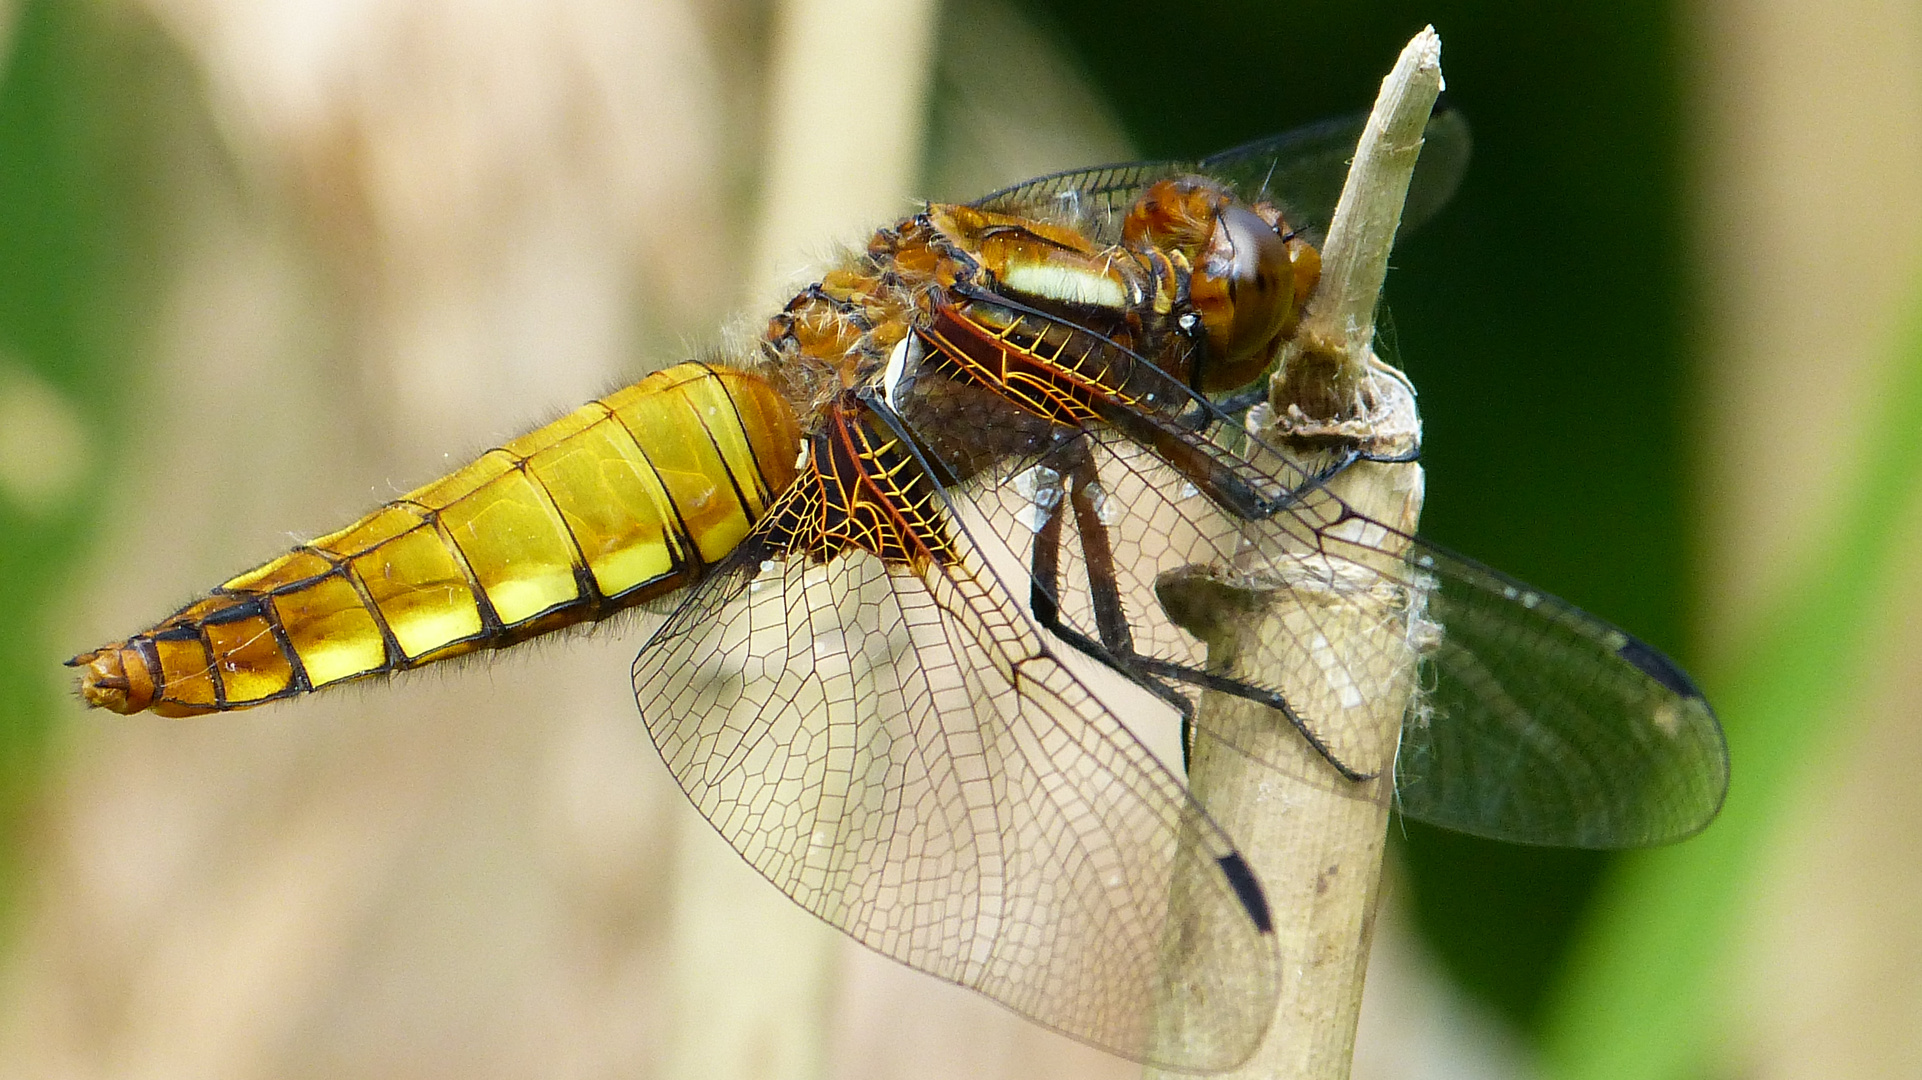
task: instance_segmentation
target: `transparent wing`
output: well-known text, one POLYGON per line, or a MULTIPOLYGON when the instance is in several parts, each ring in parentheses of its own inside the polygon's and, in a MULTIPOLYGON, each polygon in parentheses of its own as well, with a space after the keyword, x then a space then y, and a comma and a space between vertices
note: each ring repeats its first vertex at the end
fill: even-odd
POLYGON ((1404 815, 1433 824, 1511 842, 1597 848, 1637 847, 1681 839, 1702 829, 1720 808, 1728 780, 1727 751, 1720 725, 1698 689, 1678 667, 1646 644, 1560 600, 1424 542, 1414 552, 1416 570, 1433 578, 1428 611, 1443 633, 1424 663, 1429 688, 1405 727, 1397 770, 1398 802, 1404 815))
MULTIPOLYGON (((1319 241, 1331 217, 1366 120, 1365 113, 1308 126, 1216 154, 1197 163, 1199 171, 1228 183, 1245 202, 1269 201, 1283 208, 1289 224, 1319 241)), ((1404 234, 1428 220, 1452 198, 1466 172, 1472 146, 1471 130, 1461 112, 1443 105, 1431 117, 1424 133, 1422 150, 1403 212, 1401 229, 1404 234)))
MULTIPOLYGON (((1111 243, 1119 237, 1121 220, 1140 193, 1159 180, 1197 172, 1225 181, 1245 202, 1268 201, 1282 208, 1289 223, 1318 242, 1332 214, 1367 115, 1359 114, 1302 127, 1198 160, 1140 162, 1084 168, 1040 177, 991 193, 973 203, 983 209, 1059 222, 1087 229, 1098 238, 1111 243)), ((1404 234, 1428 219, 1452 197, 1465 172, 1472 142, 1468 124, 1457 110, 1442 108, 1431 118, 1401 225, 1404 234)))
MULTIPOLYGON (((1168 613, 1162 583, 1198 567, 1223 569, 1233 577, 1281 584, 1297 593, 1346 591, 1337 600, 1386 604, 1390 621, 1411 622, 1421 615, 1398 558, 1331 542, 1338 533, 1370 533, 1369 542, 1388 548, 1388 534, 1363 518, 1342 519, 1347 509, 1328 492, 1309 483, 1298 488, 1299 505, 1261 521, 1245 521, 1219 505, 1158 453, 1109 429, 1091 427, 1049 454, 1026 457, 985 483, 996 508, 989 521, 1030 572, 1069 640, 1087 643, 1106 653, 1134 654, 1134 673, 1198 704, 1203 682, 1166 675, 1172 669, 1211 673, 1209 645, 1168 613), (1104 625, 1104 607, 1126 623, 1125 643, 1104 625)), ((1377 757, 1371 732, 1345 727, 1351 703, 1338 691, 1345 686, 1379 686, 1408 678, 1410 635, 1403 628, 1348 654, 1350 663, 1364 666, 1285 687, 1283 673, 1242 672, 1237 676, 1251 688, 1287 702, 1298 724, 1344 764, 1362 773, 1389 766, 1377 757)), ((1303 659, 1326 666, 1326 647, 1315 645, 1340 636, 1341 613, 1330 604, 1302 604, 1289 621, 1303 659)), ((1268 757, 1262 733, 1225 726, 1224 711, 1200 712, 1198 721, 1205 732, 1278 769, 1292 766, 1268 757)), ((1273 488, 1274 478, 1259 476, 1244 462, 1250 482, 1273 488)), ((1304 474, 1277 463, 1277 473, 1299 484, 1304 474)), ((1273 714, 1274 723, 1290 724, 1286 715, 1273 714)))
POLYGON ((1151 161, 1117 164, 1072 170, 1040 177, 990 193, 971 204, 982 209, 1010 215, 1053 222, 1077 228, 1103 243, 1118 243, 1123 219, 1139 194, 1157 181, 1197 171, 1198 161, 1151 161))
MULTIPOLYGON (((1099 581, 1109 577, 1144 676, 1173 665, 1205 670, 1208 648, 1167 614, 1157 584, 1191 567, 1208 567, 1324 602, 1294 604, 1288 622, 1297 658, 1314 674, 1284 694, 1281 681, 1252 674, 1251 687, 1286 699, 1298 725, 1356 771, 1370 771, 1361 734, 1342 729, 1344 688, 1389 686, 1414 690, 1396 768, 1399 808, 1410 817, 1461 831, 1519 843, 1602 848, 1636 847, 1680 839, 1702 828, 1718 811, 1727 782, 1726 750, 1719 725, 1699 691, 1677 667, 1649 646, 1571 605, 1358 514, 1323 485, 1298 481, 1302 473, 1263 449, 1239 440, 1239 467, 1251 487, 1297 482, 1290 506, 1262 520, 1245 520, 1218 505, 1158 454, 1110 430, 1087 430, 1048 453, 1024 458, 984 485, 993 490, 996 529, 1030 568, 1040 546, 1056 550, 1054 573, 1038 572, 1039 588, 1070 635, 1109 646, 1115 634, 1103 632, 1099 581), (1376 605, 1383 630, 1333 655, 1334 603, 1376 605), (1395 681, 1416 660, 1418 684, 1395 681)), ((1204 713, 1204 730, 1247 753, 1260 753, 1250 732, 1219 727, 1204 713)), ((1193 696, 1196 683, 1162 682, 1193 696)), ((1214 437, 1236 442, 1225 424, 1214 437)))
POLYGON ((694 805, 757 870, 808 910, 888 957, 984 993, 1040 1023, 1130 1058, 1190 1070, 1225 1070, 1252 1053, 1268 1023, 1277 991, 1276 952, 1260 890, 1229 842, 1188 797, 1183 787, 1050 652, 964 534, 953 538, 958 559, 919 572, 852 550, 824 562, 784 554, 783 540, 758 533, 696 590, 642 650, 633 669, 637 700, 656 745, 694 805))

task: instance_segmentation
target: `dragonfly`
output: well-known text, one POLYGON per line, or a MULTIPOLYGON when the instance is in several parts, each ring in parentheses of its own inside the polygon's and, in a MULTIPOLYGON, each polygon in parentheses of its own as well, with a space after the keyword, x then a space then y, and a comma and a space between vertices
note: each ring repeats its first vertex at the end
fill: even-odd
MULTIPOLYGON (((882 954, 990 997, 1045 1026, 1138 1061, 1194 1072, 1233 1068, 1260 1044, 1278 995, 1278 946, 1260 875, 1178 775, 1144 745, 1092 668, 1120 674, 1206 737, 1238 743, 1195 707, 1204 690, 1262 703, 1349 783, 1368 775, 1343 758, 1330 718, 1304 714, 1259 676, 1224 673, 1156 598, 1157 582, 1194 567, 1313 559, 1397 597, 1422 624, 1418 685, 1399 743, 1394 800, 1406 817, 1505 841, 1605 849, 1667 843, 1698 832, 1718 811, 1727 782, 1726 746, 1713 712, 1686 673, 1648 645, 1552 596, 1356 513, 1327 484, 1365 453, 1327 445, 1313 470, 1250 434, 1248 411, 1319 280, 1318 246, 1361 126, 1350 119, 1291 132, 1202 159, 1103 166, 1044 176, 965 203, 934 203, 884 228, 791 299, 748 346, 656 372, 221 585, 150 628, 71 659, 88 705, 177 716, 237 710, 513 644, 642 605, 664 614, 631 669, 641 718, 685 795, 754 868, 799 905, 882 954)), ((1469 136, 1458 114, 1433 116, 1405 221, 1432 214, 1460 179, 1469 136)))

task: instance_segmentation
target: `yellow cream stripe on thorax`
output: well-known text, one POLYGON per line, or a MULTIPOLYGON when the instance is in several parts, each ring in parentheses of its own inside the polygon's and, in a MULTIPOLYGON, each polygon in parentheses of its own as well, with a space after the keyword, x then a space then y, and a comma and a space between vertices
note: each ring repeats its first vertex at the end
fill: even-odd
POLYGON ((182 714, 228 709, 519 640, 617 610, 684 586, 733 549, 793 477, 799 426, 790 406, 763 380, 747 372, 684 364, 653 375, 505 445, 343 528, 225 583, 215 593, 141 635, 81 658, 88 662, 112 654, 117 680, 152 689, 119 700, 103 690, 101 703, 182 714))

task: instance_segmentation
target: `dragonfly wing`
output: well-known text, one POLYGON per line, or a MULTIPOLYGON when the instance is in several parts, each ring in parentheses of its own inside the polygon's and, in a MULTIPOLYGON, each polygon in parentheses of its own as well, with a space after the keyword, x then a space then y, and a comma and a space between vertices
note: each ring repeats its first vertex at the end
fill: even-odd
MULTIPOLYGON (((1156 181, 1195 172, 1222 180, 1246 202, 1266 201, 1281 207, 1289 223, 1319 243, 1332 215, 1367 116, 1356 114, 1301 127, 1198 160, 1147 161, 1086 168, 1042 176, 989 194, 972 204, 985 210, 1055 221, 1089 229, 1094 236, 1112 243, 1119 238, 1121 221, 1138 196, 1156 181)), ((1444 107, 1432 117, 1425 132, 1423 149, 1403 212, 1401 231, 1405 234, 1430 218, 1453 196, 1465 172, 1472 143, 1469 126, 1459 111, 1444 107)))
POLYGON ((1701 830, 1720 808, 1728 780, 1727 752, 1721 728, 1703 696, 1683 672, 1653 648, 1579 609, 1463 558, 1421 542, 1412 557, 1417 571, 1432 578, 1428 614, 1440 627, 1440 639, 1424 661, 1427 690, 1405 728, 1397 769, 1398 803, 1411 819, 1509 842, 1592 848, 1638 847, 1678 840, 1701 830))
MULTIPOLYGON (((1368 116, 1359 113, 1310 125, 1212 155, 1198 163, 1196 170, 1226 182, 1246 202, 1268 201, 1282 208, 1290 225, 1307 233, 1317 243, 1325 233, 1368 116)), ((1460 111, 1444 106, 1431 116, 1424 133, 1422 150, 1403 211, 1400 230, 1404 235, 1429 219, 1451 199, 1466 172, 1472 144, 1470 128, 1460 111)))
MULTIPOLYGON (((1300 505, 1261 521, 1246 521, 1221 507, 1156 452, 1109 429, 1088 429, 1052 455, 1021 460, 1004 478, 989 478, 977 498, 995 505, 987 519, 1026 566, 1034 566, 1036 547, 1053 547, 1057 570, 1038 586, 1066 631, 1112 650, 1112 633, 1103 634, 1103 607, 1117 605, 1127 628, 1127 648, 1148 663, 1135 665, 1137 674, 1152 676, 1156 664, 1203 672, 1212 670, 1208 643, 1170 616, 1160 592, 1168 577, 1201 567, 1293 588, 1302 595, 1319 583, 1363 576, 1394 609, 1390 616, 1407 619, 1410 594, 1396 575, 1356 564, 1350 553, 1328 552, 1319 536, 1347 510, 1333 496, 1289 473, 1302 492, 1300 505), (1073 468, 1063 460, 1086 456, 1090 489, 1078 490, 1073 468), (1058 515, 1059 540, 1040 526, 1058 515), (1113 600, 1100 596, 1106 582, 1113 600)), ((1338 759, 1362 772, 1375 768, 1372 733, 1344 728, 1340 693, 1321 701, 1290 700, 1298 722, 1338 759)), ((1230 726, 1224 712, 1202 712, 1197 718, 1203 731, 1276 768, 1294 767, 1269 758, 1263 733, 1230 726)), ((1304 657, 1316 653, 1314 642, 1344 636, 1332 623, 1343 615, 1326 605, 1308 604, 1289 617, 1304 657)), ((1398 631, 1384 635, 1374 651, 1338 663, 1367 664, 1385 677, 1406 666, 1406 635, 1398 631)), ((1363 678, 1343 667, 1322 681, 1331 692, 1349 685, 1380 685, 1382 677, 1363 678)), ((1285 698, 1272 673, 1241 671, 1236 676, 1252 688, 1285 698)), ((1201 684, 1163 675, 1161 685, 1198 703, 1201 684)), ((1241 471, 1250 485, 1277 491, 1276 477, 1259 474, 1244 462, 1241 471)), ((1398 569, 1401 564, 1385 556, 1375 561, 1398 569)))
POLYGON ((822 563, 800 554, 764 559, 774 542, 756 535, 700 585, 641 651, 633 671, 638 702, 655 744, 695 806, 754 867, 802 906, 873 949, 925 972, 978 990, 1044 1025, 1137 1060, 1191 1070, 1225 1070, 1252 1053, 1269 1021, 1277 992, 1275 944, 1258 886, 1230 842, 1108 708, 1056 659, 963 534, 953 540, 958 557, 917 571, 850 549, 822 563))
MULTIPOLYGON (((1090 431, 1078 437, 1094 460, 1107 520, 1098 529, 1111 549, 1112 577, 1135 652, 1149 660, 1197 669, 1209 664, 1206 645, 1168 615, 1156 587, 1171 572, 1198 565, 1268 588, 1379 605, 1382 633, 1361 639, 1345 632, 1346 652, 1336 658, 1320 643, 1338 637, 1334 607, 1295 603, 1288 624, 1300 661, 1321 670, 1322 701, 1289 699, 1294 720, 1342 762, 1366 771, 1365 740, 1342 728, 1343 688, 1388 685, 1419 658, 1418 679, 1396 766, 1399 809, 1410 817, 1457 830, 1518 843, 1604 848, 1645 846, 1686 837, 1717 813, 1727 781, 1726 751, 1718 721, 1686 674, 1645 644, 1569 604, 1356 513, 1326 488, 1302 477, 1269 451, 1243 444, 1238 472, 1250 488, 1295 483, 1293 503, 1268 518, 1244 520, 1212 501, 1158 454, 1111 431, 1090 431)), ((1071 506, 1074 482, 1060 452, 1017 464, 1009 475, 984 485, 995 491, 997 529, 1029 565, 1050 513, 1061 515, 1058 569, 1046 592, 1063 625, 1087 641, 1101 640, 1096 579, 1071 506)), ((1203 731, 1246 752, 1260 754, 1256 733, 1222 726, 1221 713, 1199 716, 1203 731)), ((1271 674, 1250 671, 1242 676, 1254 690, 1281 693, 1271 674)), ((1224 425, 1213 437, 1233 439, 1224 425)))
POLYGON ((1195 172, 1199 164, 1192 161, 1144 161, 1077 169, 1039 177, 994 192, 975 201, 972 205, 992 212, 1053 222, 1084 230, 1091 236, 1106 243, 1119 243, 1122 221, 1138 196, 1157 181, 1195 172))

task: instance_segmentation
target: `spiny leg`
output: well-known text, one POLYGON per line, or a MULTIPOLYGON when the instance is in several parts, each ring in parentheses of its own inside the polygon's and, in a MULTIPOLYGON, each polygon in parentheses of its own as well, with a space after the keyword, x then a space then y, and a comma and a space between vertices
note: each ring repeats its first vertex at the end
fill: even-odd
POLYGON ((1062 625, 1055 596, 1059 577, 1059 549, 1062 517, 1057 501, 1037 537, 1034 565, 1035 612, 1039 621, 1075 647, 1120 670, 1176 706, 1181 716, 1184 768, 1190 761, 1194 736, 1192 703, 1162 680, 1171 680, 1230 694, 1279 711, 1319 755, 1344 778, 1355 782, 1372 779, 1377 773, 1359 771, 1345 763, 1279 693, 1233 677, 1147 656, 1136 651, 1120 592, 1108 530, 1091 493, 1097 478, 1091 457, 1083 451, 1059 460, 1075 515, 1100 644, 1096 653, 1089 638, 1062 625))
MULTIPOLYGON (((1125 659, 1134 655, 1131 635, 1120 600, 1104 531, 1101 542, 1105 574, 1090 573, 1100 643, 1068 625, 1060 617, 1058 595, 1060 577, 1059 556, 1064 518, 1059 498, 1052 505, 1035 507, 1046 515, 1036 532, 1030 570, 1031 586, 1030 609, 1039 624, 1078 651, 1098 661, 1152 693, 1177 710, 1181 717, 1184 761, 1185 767, 1194 708, 1189 699, 1157 679, 1144 676, 1142 669, 1125 659)), ((1091 495, 1078 480, 1069 499, 1075 504, 1078 522, 1082 515, 1081 504, 1086 503, 1088 519, 1096 517, 1091 495)), ((1086 462, 1085 450, 1075 456, 1086 462)), ((1051 456, 1049 467, 1061 463, 1051 456)), ((1083 541, 1084 558, 1089 549, 1083 541)))

